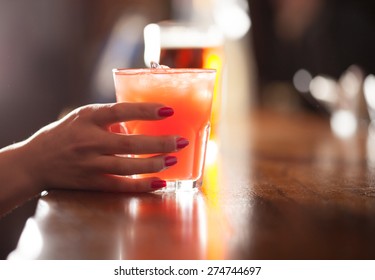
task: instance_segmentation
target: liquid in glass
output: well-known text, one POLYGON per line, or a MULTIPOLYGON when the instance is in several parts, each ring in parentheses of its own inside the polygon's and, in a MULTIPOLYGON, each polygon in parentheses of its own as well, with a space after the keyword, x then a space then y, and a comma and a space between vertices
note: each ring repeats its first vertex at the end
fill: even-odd
POLYGON ((131 121, 124 123, 128 134, 159 135, 177 135, 189 139, 189 145, 183 149, 173 154, 178 158, 178 164, 156 174, 138 175, 138 177, 151 176, 158 176, 167 181, 167 189, 189 189, 198 187, 203 173, 205 153, 210 131, 210 119, 212 107, 212 100, 216 75, 216 71, 211 69, 117 69, 113 70, 114 76, 117 102, 154 102, 163 104, 174 109, 174 115, 159 121, 131 121))

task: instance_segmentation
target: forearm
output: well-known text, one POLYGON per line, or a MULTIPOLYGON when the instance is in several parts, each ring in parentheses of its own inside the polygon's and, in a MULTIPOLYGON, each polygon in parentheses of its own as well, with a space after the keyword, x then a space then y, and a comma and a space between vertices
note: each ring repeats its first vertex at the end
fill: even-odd
POLYGON ((31 167, 33 163, 25 150, 24 142, 14 144, 3 149, 0 149, 0 217, 24 202, 38 195, 41 190, 37 183, 33 178, 31 167))

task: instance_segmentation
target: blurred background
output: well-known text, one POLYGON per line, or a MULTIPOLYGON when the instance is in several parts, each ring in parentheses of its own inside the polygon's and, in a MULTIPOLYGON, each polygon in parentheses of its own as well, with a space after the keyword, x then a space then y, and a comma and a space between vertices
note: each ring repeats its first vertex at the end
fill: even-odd
POLYGON ((325 111, 311 95, 309 83, 314 76, 323 75, 335 80, 339 79, 350 66, 356 65, 362 69, 364 76, 375 72, 375 39, 374 35, 375 25, 375 1, 367 0, 250 0, 250 14, 253 25, 251 30, 258 75, 258 99, 261 104, 274 106, 301 107, 321 111, 325 111))
MULTIPOLYGON (((66 111, 84 104, 98 102, 111 102, 115 100, 111 69, 117 67, 145 67, 143 30, 147 24, 168 20, 187 21, 213 25, 222 33, 224 50, 222 87, 223 95, 223 118, 234 118, 250 108, 264 107, 293 112, 305 110, 325 115, 331 110, 313 94, 310 83, 318 76, 337 82, 352 65, 356 65, 363 77, 375 72, 375 60, 374 55, 375 5, 374 0, 180 0, 0 0, 0 147, 25 139, 41 127, 55 120, 66 111)), ((27 218, 33 215, 36 203, 34 199, 0 219, 0 258, 4 259, 15 247, 27 218)))

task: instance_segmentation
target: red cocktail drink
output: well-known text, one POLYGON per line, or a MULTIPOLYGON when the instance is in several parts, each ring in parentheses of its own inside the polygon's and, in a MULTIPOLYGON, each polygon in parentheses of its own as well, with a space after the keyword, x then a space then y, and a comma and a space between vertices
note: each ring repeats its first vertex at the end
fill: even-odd
MULTIPOLYGON (((210 120, 216 71, 211 69, 171 69, 117 69, 113 70, 115 83, 117 102, 152 102, 161 103, 174 109, 174 116, 160 121, 130 121, 125 124, 128 134, 158 135, 178 135, 189 140, 189 146, 174 154, 178 159, 178 164, 162 171, 157 175, 168 182, 168 187, 179 189, 196 188, 203 171, 206 147, 210 129, 210 120)), ((150 174, 137 176, 151 176, 150 174)))

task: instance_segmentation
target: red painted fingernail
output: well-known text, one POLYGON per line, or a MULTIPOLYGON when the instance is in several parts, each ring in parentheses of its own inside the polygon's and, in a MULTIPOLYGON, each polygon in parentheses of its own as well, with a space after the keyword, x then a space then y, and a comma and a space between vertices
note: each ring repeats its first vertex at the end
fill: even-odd
POLYGON ((188 139, 180 137, 180 139, 179 137, 176 141, 176 145, 177 149, 181 149, 187 146, 189 143, 188 139))
POLYGON ((177 158, 173 156, 166 156, 165 159, 165 166, 168 167, 176 164, 177 162, 177 158))
POLYGON ((168 117, 173 115, 174 114, 174 110, 172 108, 168 107, 163 107, 158 110, 158 115, 161 117, 168 117))
POLYGON ((158 189, 166 187, 167 184, 166 181, 162 180, 155 180, 151 182, 151 188, 154 189, 158 189))

